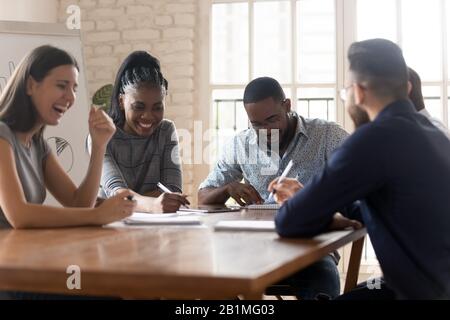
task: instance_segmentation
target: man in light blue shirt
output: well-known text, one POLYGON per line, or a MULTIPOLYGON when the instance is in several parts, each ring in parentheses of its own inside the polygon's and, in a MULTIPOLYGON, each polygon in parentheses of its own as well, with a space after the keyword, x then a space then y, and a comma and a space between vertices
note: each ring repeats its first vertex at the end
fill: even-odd
POLYGON ((249 83, 244 94, 244 104, 252 127, 238 134, 224 147, 221 155, 213 170, 199 188, 199 204, 224 204, 230 196, 240 205, 266 202, 269 196, 267 189, 270 182, 281 174, 292 158, 294 164, 287 177, 296 177, 301 183, 305 184, 317 173, 321 171, 331 154, 349 134, 337 124, 319 119, 306 119, 291 110, 290 100, 286 98, 280 85, 276 80, 269 78, 258 78, 249 83))
MULTIPOLYGON (((268 202, 269 194, 267 190, 269 183, 283 172, 289 161, 293 160, 294 164, 287 177, 297 177, 300 182, 305 184, 317 173, 321 171, 334 149, 338 147, 348 135, 341 127, 336 124, 317 119, 305 119, 291 110, 290 100, 286 98, 281 86, 275 79, 265 77, 256 79, 248 84, 244 93, 244 106, 252 127, 236 135, 224 149, 214 169, 200 186, 198 197, 199 204, 224 204, 231 196, 239 205, 268 202)), ((320 295, 326 295, 333 298, 339 294, 340 289, 339 276, 336 265, 337 259, 330 255, 282 282, 290 285, 294 294, 303 299, 313 299, 320 295)))

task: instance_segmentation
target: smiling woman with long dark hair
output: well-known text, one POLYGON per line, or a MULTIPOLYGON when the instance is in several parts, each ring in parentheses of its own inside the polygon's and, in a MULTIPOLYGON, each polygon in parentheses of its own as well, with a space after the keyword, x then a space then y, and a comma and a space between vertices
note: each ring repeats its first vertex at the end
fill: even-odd
POLYGON ((106 146, 115 129, 111 119, 103 111, 92 108, 89 114, 89 129, 92 140, 92 154, 86 176, 78 188, 65 172, 43 137, 43 131, 46 125, 58 125, 65 113, 70 111, 75 101, 79 69, 76 60, 65 51, 51 46, 41 46, 29 53, 21 62, 10 79, 0 98, 0 228, 43 228, 90 225, 101 225, 125 218, 133 212, 135 203, 126 199, 130 192, 125 190, 114 198, 110 199, 97 208, 93 208, 100 179, 102 163, 106 146), (65 208, 43 205, 47 188, 65 208))

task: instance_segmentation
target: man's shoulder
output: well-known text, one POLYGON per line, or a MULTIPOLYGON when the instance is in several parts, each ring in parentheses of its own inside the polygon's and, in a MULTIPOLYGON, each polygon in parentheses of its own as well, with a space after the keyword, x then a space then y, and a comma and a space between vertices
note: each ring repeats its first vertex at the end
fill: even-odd
POLYGON ((324 131, 331 130, 340 130, 345 131, 340 125, 335 122, 317 118, 306 118, 300 117, 301 121, 303 121, 304 124, 307 129, 312 130, 320 130, 324 131))
POLYGON ((335 139, 339 143, 348 137, 348 133, 343 127, 338 124, 334 122, 328 121, 321 119, 313 118, 315 119, 305 118, 301 117, 299 121, 302 121, 303 125, 305 131, 308 136, 318 138, 320 139, 325 138, 331 141, 331 140, 335 139))
POLYGON ((307 118, 300 116, 298 117, 301 119, 303 119, 304 123, 310 126, 319 126, 317 127, 326 126, 338 126, 338 124, 334 122, 325 120, 320 118, 307 118))
POLYGON ((234 138, 241 138, 243 137, 248 138, 252 136, 253 136, 254 132, 255 131, 251 128, 246 128, 248 129, 245 129, 235 133, 234 136, 234 138))
POLYGON ((244 146, 250 143, 252 139, 256 139, 256 136, 253 130, 253 129, 252 130, 251 128, 240 131, 228 136, 228 138, 225 138, 225 142, 232 145, 236 147, 240 146, 244 146))
POLYGON ((391 123, 383 123, 369 122, 356 129, 346 140, 343 145, 345 147, 353 146, 361 148, 369 148, 372 150, 377 149, 378 146, 386 146, 393 140, 388 137, 392 137, 394 128, 391 123))

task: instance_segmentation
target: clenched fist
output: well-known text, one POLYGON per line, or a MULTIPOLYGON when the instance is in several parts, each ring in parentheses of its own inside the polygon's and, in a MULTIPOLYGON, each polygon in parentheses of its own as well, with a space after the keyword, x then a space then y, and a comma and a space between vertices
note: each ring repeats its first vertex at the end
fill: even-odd
POLYGON ((92 107, 89 114, 89 130, 92 141, 92 148, 101 148, 106 146, 111 138, 114 134, 116 129, 115 125, 112 120, 103 110, 92 107))

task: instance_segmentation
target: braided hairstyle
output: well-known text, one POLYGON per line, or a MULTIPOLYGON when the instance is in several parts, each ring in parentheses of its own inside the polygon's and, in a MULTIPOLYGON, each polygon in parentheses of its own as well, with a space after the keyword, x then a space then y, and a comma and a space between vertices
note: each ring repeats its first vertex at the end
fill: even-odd
POLYGON ((138 89, 145 86, 156 88, 160 87, 167 95, 168 86, 168 82, 162 74, 159 60, 148 53, 144 51, 135 51, 126 58, 120 67, 115 80, 111 101, 111 107, 109 111, 109 114, 116 126, 123 127, 125 120, 125 116, 124 111, 120 108, 119 97, 130 89, 138 89))

